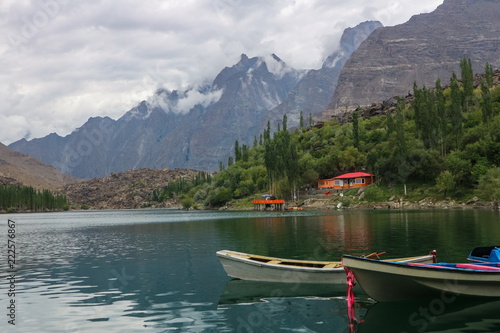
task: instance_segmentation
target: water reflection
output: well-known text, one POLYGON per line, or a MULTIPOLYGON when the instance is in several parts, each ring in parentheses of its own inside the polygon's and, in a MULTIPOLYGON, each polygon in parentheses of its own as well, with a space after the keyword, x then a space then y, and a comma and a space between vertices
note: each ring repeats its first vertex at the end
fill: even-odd
POLYGON ((411 333, 416 332, 461 332, 465 333, 474 332, 500 332, 500 320, 498 315, 500 312, 500 300, 494 300, 458 298, 449 303, 445 303, 438 299, 432 299, 424 301, 414 302, 400 302, 378 303, 368 308, 363 320, 356 328, 356 333, 403 332, 411 333))
MULTIPOLYGON (((23 214, 7 216, 18 223, 19 248, 18 281, 19 323, 12 332, 132 332, 137 331, 166 332, 275 332, 283 328, 292 331, 315 332, 348 332, 347 308, 344 290, 329 289, 323 286, 256 283, 232 280, 227 276, 215 254, 218 250, 227 249, 286 258, 326 260, 339 260, 343 253, 360 254, 376 251, 388 251, 387 258, 427 253, 436 247, 440 260, 459 261, 475 246, 495 244, 500 237, 497 212, 418 211, 414 212, 351 211, 322 213, 298 212, 275 213, 233 212, 126 211, 106 212, 74 212, 47 214, 23 214)), ((398 332, 422 328, 409 323, 409 318, 419 308, 412 305, 393 307, 382 304, 375 304, 357 290, 356 317, 366 320, 356 328, 365 332, 385 332, 392 327, 398 332)), ((425 327, 427 331, 440 331, 447 325, 479 327, 483 325, 486 332, 499 331, 499 323, 494 316, 499 310, 495 303, 469 313, 470 303, 462 309, 456 304, 451 305, 425 327)), ((6 280, 0 275, 0 290, 5 290, 6 280)), ((6 260, 0 260, 0 270, 5 271, 6 260)), ((0 306, 5 307, 5 298, 3 293, 0 297, 0 306)), ((0 331, 4 331, 6 321, 1 321, 0 331)))
MULTIPOLYGON (((324 284, 292 283, 266 282, 258 281, 249 281, 236 279, 232 279, 227 282, 223 292, 220 297, 219 301, 219 305, 226 304, 236 304, 261 302, 263 299, 281 297, 279 298, 302 297, 306 297, 311 296, 329 298, 337 297, 341 299, 346 297, 346 285, 324 284)), ((355 289, 356 294, 364 294, 361 288, 357 287, 355 289)))

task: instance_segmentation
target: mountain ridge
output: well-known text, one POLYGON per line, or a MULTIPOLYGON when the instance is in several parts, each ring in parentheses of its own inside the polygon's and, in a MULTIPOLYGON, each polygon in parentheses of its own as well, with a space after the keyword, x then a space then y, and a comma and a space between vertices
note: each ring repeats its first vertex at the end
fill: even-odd
POLYGON ((470 57, 475 72, 481 72, 486 61, 498 68, 500 64, 500 25, 497 20, 500 15, 500 0, 445 0, 435 11, 414 16, 407 22, 396 26, 379 28, 368 37, 352 55, 344 67, 340 76, 338 86, 328 108, 333 109, 349 106, 364 105, 374 100, 384 100, 396 95, 404 95, 412 88, 413 84, 432 86, 437 78, 446 83, 454 70, 458 74, 460 60, 470 57))
POLYGON ((15 151, 0 143, 0 184, 5 185, 9 185, 30 186, 39 190, 45 189, 55 191, 60 191, 65 185, 78 182, 80 180, 72 176, 60 173, 52 166, 45 164, 30 156, 15 151))
MULTIPOLYGON (((182 91, 159 89, 147 100, 143 101, 116 120, 104 117, 93 117, 66 137, 53 135, 29 141, 20 140, 11 144, 11 148, 36 157, 44 162, 55 166, 62 172, 85 178, 102 177, 114 172, 143 168, 178 168, 214 171, 219 169, 219 163, 227 161, 228 156, 232 155, 235 141, 250 145, 254 138, 262 133, 268 120, 274 125, 281 121, 281 114, 274 110, 286 100, 292 91, 306 76, 308 71, 295 69, 289 66, 275 54, 262 57, 252 57, 242 54, 238 62, 232 66, 223 68, 209 86, 190 88, 182 91)), ((320 75, 310 79, 303 92, 293 93, 316 103, 315 112, 320 112, 327 104, 333 92, 332 85, 321 85, 325 78, 335 81, 330 67, 324 66, 320 75), (321 103, 313 99, 321 94, 321 103)), ((381 23, 363 23, 349 32, 360 30, 361 40, 381 23)), ((294 108, 289 121, 290 126, 298 125, 299 108, 294 108)), ((358 45, 344 45, 346 54, 358 45)), ((333 70, 339 72, 340 63, 333 70)), ((280 113, 288 109, 282 107, 280 113)))

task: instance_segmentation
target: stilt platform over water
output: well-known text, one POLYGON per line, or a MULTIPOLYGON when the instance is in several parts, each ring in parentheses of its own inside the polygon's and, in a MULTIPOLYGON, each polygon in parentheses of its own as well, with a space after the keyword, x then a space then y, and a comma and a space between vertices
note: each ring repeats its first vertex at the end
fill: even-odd
POLYGON ((253 202, 254 206, 254 210, 265 211, 263 210, 283 211, 285 206, 285 200, 254 200, 253 202))

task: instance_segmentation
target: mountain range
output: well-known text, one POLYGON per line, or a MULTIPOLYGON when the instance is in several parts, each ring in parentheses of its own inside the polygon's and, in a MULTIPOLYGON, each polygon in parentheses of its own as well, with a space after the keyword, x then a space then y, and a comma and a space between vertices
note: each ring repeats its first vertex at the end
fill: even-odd
POLYGON ((82 126, 64 138, 54 133, 45 137, 28 141, 24 139, 13 143, 8 147, 35 157, 48 164, 54 165, 59 171, 81 178, 91 178, 102 177, 114 172, 144 168, 182 168, 209 171, 219 170, 220 161, 226 163, 228 155, 232 155, 235 141, 249 145, 264 131, 268 121, 281 123, 283 114, 287 113, 290 126, 298 125, 300 110, 306 115, 319 112, 328 105, 343 66, 352 53, 371 32, 382 25, 378 22, 365 22, 344 32, 339 50, 327 58, 321 69, 311 71, 294 69, 274 54, 264 57, 249 57, 243 53, 237 64, 223 69, 208 86, 194 87, 184 91, 159 90, 147 100, 141 102, 117 120, 104 117, 91 118, 82 126))
POLYGON ((286 113, 289 128, 298 125, 301 111, 304 116, 331 114, 339 110, 384 100, 399 95, 407 95, 415 82, 432 86, 438 77, 444 85, 448 82, 453 70, 459 72, 459 63, 464 57, 471 58, 475 72, 482 72, 486 61, 498 69, 500 61, 500 0, 446 0, 433 12, 414 16, 406 23, 392 27, 384 27, 378 22, 365 22, 344 31, 338 50, 327 58, 319 70, 303 70, 291 68, 275 54, 263 57, 249 57, 243 53, 235 65, 223 69, 210 84, 181 91, 158 90, 147 100, 143 101, 116 120, 105 117, 91 118, 68 136, 62 137, 54 133, 45 137, 28 141, 23 139, 13 143, 9 147, 20 152, 33 156, 65 173, 81 178, 103 177, 113 172, 143 168, 181 168, 214 171, 232 155, 235 142, 250 145, 263 131, 269 122, 274 130, 286 113))

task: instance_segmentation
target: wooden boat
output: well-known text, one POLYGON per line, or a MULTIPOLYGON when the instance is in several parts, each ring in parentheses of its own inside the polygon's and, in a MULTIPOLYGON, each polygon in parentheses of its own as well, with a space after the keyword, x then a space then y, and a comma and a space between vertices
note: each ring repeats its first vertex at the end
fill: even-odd
MULTIPOLYGON (((345 271, 340 261, 334 261, 330 262, 287 259, 251 254, 226 250, 221 250, 216 253, 227 274, 232 277, 244 280, 276 282, 303 283, 323 283, 346 284, 345 271)), ((405 258, 391 259, 391 261, 414 262, 418 263, 433 262, 435 255, 429 254, 429 255, 405 258)), ((377 254, 372 254, 366 257, 371 257, 378 258, 377 254)))
POLYGON ((373 299, 380 302, 427 298, 432 298, 450 300, 454 299, 457 295, 484 297, 500 297, 500 263, 479 263, 475 264, 465 263, 409 263, 381 261, 347 255, 343 255, 342 260, 344 267, 351 271, 362 289, 373 299))

